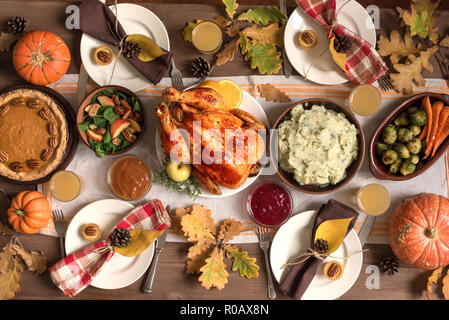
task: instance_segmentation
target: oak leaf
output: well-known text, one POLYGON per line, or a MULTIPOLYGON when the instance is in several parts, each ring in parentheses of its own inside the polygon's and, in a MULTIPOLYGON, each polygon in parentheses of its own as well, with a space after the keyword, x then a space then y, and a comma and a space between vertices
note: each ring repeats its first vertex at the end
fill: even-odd
POLYGON ((193 22, 188 22, 187 26, 182 30, 182 33, 184 41, 191 42, 192 42, 192 32, 195 27, 202 21, 197 19, 193 22))
POLYGON ((225 8, 226 12, 231 20, 233 20, 236 10, 237 9, 239 5, 236 0, 222 0, 222 1, 225 6, 225 8))
POLYGON ((234 23, 232 24, 226 28, 226 33, 229 37, 234 38, 240 31, 240 26, 238 24, 234 23))
POLYGON ((233 61, 234 58, 240 42, 240 36, 238 36, 233 39, 225 45, 223 49, 219 52, 218 51, 217 56, 216 65, 218 66, 226 64, 228 62, 233 61))
POLYGON ((9 235, 13 235, 14 233, 14 231, 10 229, 10 228, 0 222, 0 234, 9 235))
POLYGON ((219 227, 217 240, 225 243, 230 241, 231 240, 241 232, 243 228, 243 224, 240 222, 233 219, 227 219, 221 223, 220 227, 219 227))
POLYGON ((229 245, 224 247, 228 256, 233 259, 232 271, 239 271, 240 276, 245 277, 248 279, 254 278, 258 278, 259 274, 258 273, 259 267, 256 263, 256 258, 249 257, 248 252, 240 250, 238 247, 229 245))
POLYGON ((189 208, 179 208, 175 210, 174 215, 172 218, 172 221, 171 230, 175 233, 182 236, 184 235, 184 233, 182 229, 181 222, 183 216, 191 213, 192 210, 191 207, 189 208))
POLYGON ((188 237, 188 241, 215 240, 215 236, 214 235, 216 231, 215 221, 212 219, 210 210, 207 210, 203 207, 198 205, 193 205, 191 214, 183 216, 181 220, 181 225, 185 235, 188 237))
POLYGON ((272 44, 278 47, 283 47, 284 27, 279 28, 279 26, 277 23, 273 23, 266 27, 260 27, 256 25, 253 25, 250 27, 245 28, 242 32, 244 34, 250 39, 258 41, 263 44, 272 44))
POLYGON ((443 47, 449 47, 449 34, 447 35, 441 40, 439 45, 443 47))
POLYGON ((189 248, 188 256, 187 256, 190 260, 187 261, 186 268, 186 273, 191 274, 200 273, 200 269, 205 265, 207 259, 210 255, 214 247, 210 243, 204 242, 200 242, 189 248))
POLYGON ((15 294, 20 291, 20 287, 22 282, 22 273, 24 269, 21 262, 19 257, 16 256, 13 260, 13 263, 10 269, 6 272, 0 274, 0 300, 5 300, 14 298, 15 294))
POLYGON ((438 269, 434 270, 430 276, 429 276, 426 288, 427 292, 427 296, 428 300, 431 300, 432 285, 437 283, 439 275, 442 273, 442 267, 441 267, 438 269))
POLYGON ((408 57, 408 61, 404 64, 400 64, 398 63, 393 65, 394 69, 399 73, 391 74, 390 77, 391 81, 396 90, 401 93, 408 94, 413 94, 413 82, 420 86, 425 86, 425 80, 422 75, 423 68, 430 72, 433 72, 433 67, 429 60, 435 53, 439 48, 435 46, 425 51, 421 52, 420 56, 411 55, 408 57))
POLYGON ((443 285, 442 292, 446 300, 449 300, 449 269, 447 269, 447 272, 445 276, 442 281, 443 283, 443 285))
POLYGON ((411 32, 412 36, 418 35, 422 38, 429 38, 434 44, 438 44, 438 27, 436 27, 437 16, 435 15, 435 11, 441 1, 423 0, 412 0, 411 5, 411 11, 405 10, 398 10, 403 21, 405 25, 409 27, 411 32))
POLYGON ((0 32, 0 52, 4 52, 9 50, 13 43, 18 40, 23 36, 22 34, 18 34, 4 33, 0 32))
POLYGON ((239 15, 238 20, 243 20, 249 22, 266 26, 271 23, 277 23, 284 24, 287 19, 286 15, 280 11, 277 7, 273 6, 267 6, 263 7, 257 7, 253 9, 249 9, 249 10, 239 15))
POLYGON ((277 51, 275 46, 271 44, 262 44, 262 43, 249 40, 244 34, 241 34, 240 45, 242 54, 245 56, 245 60, 250 62, 250 66, 253 70, 257 68, 260 74, 270 74, 277 73, 281 68, 282 64, 281 53, 277 51))
POLYGON ((274 86, 270 84, 260 84, 262 85, 258 85, 258 90, 261 95, 261 97, 265 98, 267 101, 284 102, 290 102, 291 100, 283 91, 274 86))
POLYGON ((9 250, 5 249, 1 252, 0 253, 0 274, 2 273, 6 273, 13 268, 14 264, 14 257, 10 252, 9 250))
POLYGON ((232 22, 224 17, 222 16, 220 16, 212 20, 213 21, 219 26, 222 28, 224 28, 230 25, 231 25, 232 22))
POLYGON ((211 287, 215 287, 219 290, 223 289, 225 285, 228 281, 228 273, 226 270, 226 266, 223 260, 224 259, 224 255, 222 250, 216 247, 215 247, 210 256, 210 257, 205 260, 204 266, 200 268, 201 275, 199 278, 201 285, 207 289, 210 289, 211 287))
POLYGON ((44 254, 40 252, 33 251, 25 249, 20 246, 14 243, 11 247, 21 258, 24 262, 27 267, 27 270, 32 271, 39 275, 46 271, 47 267, 46 262, 46 258, 44 254))
POLYGON ((381 34, 378 44, 378 52, 381 56, 385 57, 390 56, 392 64, 398 63, 401 58, 406 57, 412 54, 415 55, 420 53, 422 49, 420 45, 415 44, 411 36, 410 32, 406 32, 403 39, 397 30, 392 30, 389 38, 381 34))

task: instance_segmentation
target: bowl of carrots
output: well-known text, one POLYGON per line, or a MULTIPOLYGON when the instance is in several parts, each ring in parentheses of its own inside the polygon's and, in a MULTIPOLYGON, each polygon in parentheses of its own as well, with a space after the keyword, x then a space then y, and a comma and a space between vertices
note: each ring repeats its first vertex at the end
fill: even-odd
POLYGON ((377 179, 399 181, 411 179, 423 173, 433 165, 446 151, 449 146, 449 95, 426 92, 410 97, 394 109, 380 124, 374 133, 369 146, 369 169, 377 179))

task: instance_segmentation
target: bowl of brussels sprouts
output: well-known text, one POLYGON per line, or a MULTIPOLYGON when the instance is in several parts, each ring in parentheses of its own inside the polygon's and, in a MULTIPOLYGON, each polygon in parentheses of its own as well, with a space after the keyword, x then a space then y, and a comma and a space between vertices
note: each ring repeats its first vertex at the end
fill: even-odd
POLYGON ((401 181, 411 179, 423 173, 435 163, 445 152, 449 144, 449 96, 444 94, 424 92, 410 97, 398 106, 383 120, 374 133, 369 146, 369 169, 375 177, 382 180, 390 180, 401 181))

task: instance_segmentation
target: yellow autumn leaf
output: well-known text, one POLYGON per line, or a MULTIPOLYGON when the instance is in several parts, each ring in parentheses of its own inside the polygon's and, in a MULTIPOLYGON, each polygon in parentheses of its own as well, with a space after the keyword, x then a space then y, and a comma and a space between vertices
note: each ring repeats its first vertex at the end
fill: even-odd
POLYGON ((224 288, 225 285, 228 281, 228 273, 226 270, 226 266, 223 260, 224 256, 223 251, 215 247, 210 256, 210 257, 205 260, 205 264, 200 268, 201 275, 199 278, 201 285, 207 289, 210 289, 211 287, 215 287, 220 290, 224 288))
POLYGON ((186 272, 189 274, 200 273, 200 270, 205 264, 206 259, 209 257, 214 247, 208 242, 199 242, 194 245, 190 247, 187 257, 189 258, 186 265, 186 272))
POLYGON ((201 20, 198 19, 193 22, 188 22, 187 26, 183 29, 182 33, 184 41, 191 42, 192 42, 192 33, 193 29, 203 20, 201 20))
POLYGON ((328 250, 325 254, 330 254, 337 250, 340 246, 346 236, 348 227, 350 223, 353 218, 347 218, 345 219, 337 219, 329 220, 325 221, 319 225, 315 233, 314 243, 319 239, 325 239, 328 243, 328 250))
POLYGON ((114 251, 124 256, 131 257, 136 256, 143 252, 154 240, 164 233, 165 230, 152 230, 138 229, 130 230, 131 238, 129 245, 125 247, 119 248, 121 247, 114 247, 114 251))
POLYGON ((377 44, 379 48, 378 51, 379 54, 384 57, 390 56, 390 59, 393 64, 397 63, 402 57, 407 57, 412 54, 415 55, 420 53, 422 49, 420 45, 415 44, 411 36, 410 32, 406 32, 403 38, 397 30, 392 30, 390 34, 390 38, 381 35, 377 44))
POLYGON ((236 37, 227 43, 221 51, 217 53, 217 56, 216 65, 219 66, 227 63, 233 61, 234 58, 240 42, 240 37, 236 37))
POLYGON ((11 247, 22 259, 26 265, 28 270, 30 271, 34 271, 38 275, 43 273, 47 268, 46 262, 46 258, 44 254, 40 252, 33 251, 25 249, 20 246, 16 244, 12 244, 11 247))
POLYGON ((431 300, 432 285, 437 283, 439 275, 442 273, 442 267, 441 267, 438 269, 434 270, 430 276, 429 276, 426 288, 427 292, 427 296, 428 300, 431 300))
POLYGON ((233 219, 228 219, 224 221, 223 221, 220 226, 219 228, 217 240, 225 243, 231 240, 241 232, 243 228, 243 224, 240 222, 233 219))
POLYGON ((258 41, 263 44, 272 44, 278 47, 283 47, 284 27, 279 28, 279 26, 276 22, 266 27, 260 27, 257 25, 253 25, 250 27, 245 28, 242 32, 244 34, 249 38, 253 40, 258 41))
POLYGON ((336 38, 334 35, 330 41, 329 48, 332 56, 334 60, 341 69, 346 72, 346 59, 347 57, 345 53, 339 53, 335 50, 334 43, 336 38))
POLYGON ((265 98, 267 101, 284 102, 290 102, 291 100, 285 92, 275 86, 274 86, 270 84, 261 84, 257 86, 258 90, 261 95, 261 97, 265 98))
POLYGON ((151 61, 167 53, 159 47, 154 40, 144 35, 140 34, 133 34, 127 36, 125 42, 134 42, 138 44, 140 49, 140 53, 139 54, 138 59, 144 62, 151 61))
POLYGON ((211 216, 211 211, 202 206, 198 205, 193 205, 191 213, 182 217, 181 222, 182 229, 186 237, 188 237, 188 241, 200 241, 211 240, 215 241, 216 227, 215 222, 211 216))
POLYGON ((24 270, 19 257, 14 258, 10 269, 5 273, 0 273, 0 300, 8 300, 14 298, 15 294, 20 291, 20 287, 22 282, 22 273, 24 270))
POLYGON ((448 34, 441 40, 439 45, 443 47, 449 47, 449 34, 448 34))

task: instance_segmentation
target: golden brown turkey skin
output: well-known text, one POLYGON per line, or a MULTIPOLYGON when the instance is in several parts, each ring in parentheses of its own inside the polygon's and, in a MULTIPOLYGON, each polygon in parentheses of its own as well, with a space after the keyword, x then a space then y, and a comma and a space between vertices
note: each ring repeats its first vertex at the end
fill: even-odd
POLYGON ((181 92, 174 88, 171 87, 164 90, 162 96, 163 99, 170 102, 182 102, 195 108, 199 110, 224 110, 225 103, 223 97, 216 91, 212 89, 206 88, 197 88, 183 92, 181 92))

